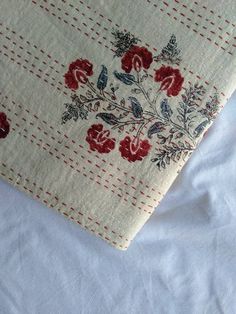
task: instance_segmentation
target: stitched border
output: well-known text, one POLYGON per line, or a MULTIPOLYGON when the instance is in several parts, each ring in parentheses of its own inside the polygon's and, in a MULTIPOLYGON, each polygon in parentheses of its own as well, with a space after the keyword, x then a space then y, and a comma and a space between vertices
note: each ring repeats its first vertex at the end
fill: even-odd
MULTIPOLYGON (((61 210, 61 208, 57 209, 54 205, 50 204, 46 199, 42 198, 39 194, 35 194, 34 189, 38 189, 42 192, 56 199, 57 202, 60 202, 60 206, 66 207, 72 211, 75 212, 77 211, 75 208, 63 202, 59 201, 59 198, 54 195, 50 192, 45 190, 34 182, 30 183, 35 187, 28 187, 20 182, 16 181, 12 178, 7 176, 8 175, 0 171, 0 174, 4 177, 6 177, 9 181, 14 183, 14 184, 18 185, 31 194, 32 194, 38 199, 49 207, 56 209, 59 213, 61 213, 72 220, 76 222, 86 229, 94 233, 114 246, 119 247, 123 249, 127 249, 129 247, 127 246, 123 246, 114 241, 106 236, 108 234, 104 231, 103 233, 99 232, 96 232, 96 230, 89 227, 81 222, 78 218, 78 216, 76 219, 72 216, 68 214, 68 213, 61 210)), ((12 172, 15 176, 25 180, 28 184, 31 181, 27 178, 24 178, 21 174, 17 172, 12 168, 8 168, 6 164, 5 163, 1 163, 1 164, 8 172, 12 172)), ((116 235, 130 244, 131 240, 124 238, 124 236, 120 235, 116 232, 112 230, 107 226, 102 226, 106 231, 110 231, 115 235, 116 235)), ((101 223, 86 215, 79 211, 78 211, 78 215, 86 217, 84 218, 93 222, 99 226, 101 226, 101 223)))

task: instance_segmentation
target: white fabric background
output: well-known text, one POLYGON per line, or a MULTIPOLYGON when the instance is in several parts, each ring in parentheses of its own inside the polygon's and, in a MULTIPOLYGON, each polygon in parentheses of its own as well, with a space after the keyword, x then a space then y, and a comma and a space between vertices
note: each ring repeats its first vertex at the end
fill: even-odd
POLYGON ((199 147, 185 167, 159 207, 126 252, 118 251, 53 211, 26 196, 4 182, 0 182, 0 314, 101 314, 139 314, 149 313, 162 314, 201 314, 236 313, 236 144, 236 95, 235 93, 216 121, 199 147))

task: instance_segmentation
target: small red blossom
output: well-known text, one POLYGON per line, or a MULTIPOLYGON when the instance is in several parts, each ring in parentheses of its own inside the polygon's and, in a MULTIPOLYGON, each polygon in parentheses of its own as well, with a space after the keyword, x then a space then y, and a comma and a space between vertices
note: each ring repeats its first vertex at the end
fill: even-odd
POLYGON ((77 60, 73 62, 70 64, 68 72, 64 75, 65 80, 65 84, 71 89, 75 90, 79 88, 79 83, 85 84, 88 80, 88 76, 91 76, 93 73, 93 65, 86 59, 77 59, 77 60))
POLYGON ((4 112, 0 112, 0 139, 3 138, 5 138, 8 134, 10 129, 10 125, 8 121, 7 122, 7 117, 5 113, 4 112))
POLYGON ((134 162, 138 160, 142 160, 145 156, 147 156, 151 147, 151 145, 147 139, 143 140, 142 140, 137 137, 135 137, 131 139, 130 136, 126 136, 123 140, 120 141, 119 151, 121 152, 121 156, 125 159, 126 159, 130 162, 134 162))
POLYGON ((146 47, 141 47, 134 45, 125 53, 121 60, 122 65, 122 69, 127 73, 130 73, 132 69, 133 69, 139 73, 142 68, 147 69, 149 68, 153 60, 152 53, 145 48, 146 47))
POLYGON ((100 153, 108 153, 115 148, 115 140, 114 138, 110 138, 110 131, 108 130, 103 130, 103 125, 101 124, 93 124, 88 130, 86 140, 89 144, 92 151, 97 151, 100 153))
POLYGON ((181 90, 183 85, 184 79, 181 75, 180 71, 169 66, 162 66, 160 69, 156 70, 155 74, 155 78, 154 78, 156 82, 161 82, 161 85, 160 90, 166 90, 167 96, 177 96, 181 90))

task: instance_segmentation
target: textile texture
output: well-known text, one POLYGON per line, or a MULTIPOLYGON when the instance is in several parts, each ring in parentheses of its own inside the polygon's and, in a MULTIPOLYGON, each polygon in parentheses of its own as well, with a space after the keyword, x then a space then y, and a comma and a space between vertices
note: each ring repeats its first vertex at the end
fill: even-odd
POLYGON ((235 1, 159 1, 149 0, 127 1, 123 0, 93 1, 52 0, 30 1, 2 0, 0 18, 1 57, 0 66, 1 75, 0 88, 0 176, 12 184, 105 240, 117 248, 125 250, 159 203, 194 150, 234 90, 236 79, 236 59, 235 54, 236 40, 235 1))

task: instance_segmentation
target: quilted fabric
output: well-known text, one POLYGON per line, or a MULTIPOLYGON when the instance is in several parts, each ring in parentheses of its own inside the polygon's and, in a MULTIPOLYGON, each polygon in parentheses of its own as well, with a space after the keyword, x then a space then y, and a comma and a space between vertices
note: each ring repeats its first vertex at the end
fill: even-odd
POLYGON ((125 250, 159 203, 235 88, 236 76, 236 66, 235 50, 236 44, 235 19, 236 5, 234 1, 179 1, 175 0, 161 1, 148 0, 128 1, 123 0, 93 1, 47 1, 29 1, 3 0, 1 4, 0 21, 1 48, 0 115, 0 176, 14 185, 102 238, 117 248, 125 250))

